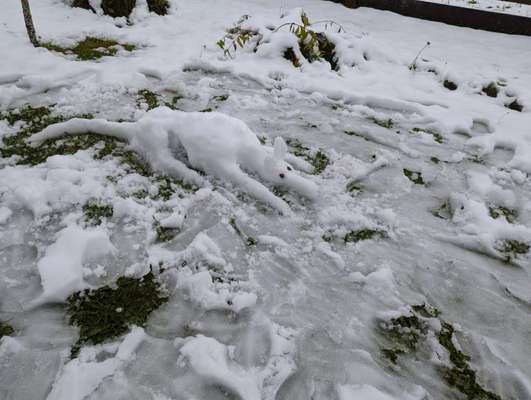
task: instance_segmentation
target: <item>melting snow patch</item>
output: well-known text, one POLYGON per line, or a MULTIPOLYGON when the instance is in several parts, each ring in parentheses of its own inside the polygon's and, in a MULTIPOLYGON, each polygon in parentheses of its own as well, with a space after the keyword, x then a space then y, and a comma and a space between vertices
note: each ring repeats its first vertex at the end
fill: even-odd
POLYGON ((69 225, 58 233, 55 243, 48 247, 44 256, 37 264, 44 292, 31 305, 38 305, 48 302, 63 302, 72 293, 85 289, 87 285, 83 279, 83 263, 90 260, 116 251, 104 229, 89 229, 85 230, 76 225, 69 225))

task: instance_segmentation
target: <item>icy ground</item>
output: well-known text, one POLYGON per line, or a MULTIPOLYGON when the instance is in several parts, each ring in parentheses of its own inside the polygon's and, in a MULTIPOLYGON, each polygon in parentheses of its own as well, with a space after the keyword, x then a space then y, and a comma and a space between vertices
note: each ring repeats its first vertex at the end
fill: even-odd
MULTIPOLYGON (((98 157, 102 144, 68 155, 57 154, 35 165, 17 164, 17 157, 0 159, 0 321, 9 322, 16 332, 0 339, 0 398, 4 400, 187 399, 366 400, 461 399, 467 397, 439 373, 454 361, 440 338, 447 322, 456 330, 450 342, 470 358, 468 364, 483 389, 503 399, 531 400, 531 258, 529 250, 517 252, 509 244, 531 245, 531 39, 447 26, 368 9, 351 10, 325 1, 173 0, 170 16, 148 15, 141 1, 131 24, 66 6, 61 0, 31 1, 37 29, 44 39, 69 46, 89 35, 135 44, 139 49, 87 62, 32 47, 26 38, 18 0, 3 0, 0 16, 0 112, 31 106, 48 106, 55 116, 93 115, 91 120, 72 119, 50 127, 30 140, 33 147, 50 137, 89 132, 121 138, 157 175, 142 176, 111 155, 98 157), (83 347, 78 358, 70 359, 70 348, 77 339, 78 329, 69 325, 63 301, 75 291, 107 285, 121 276, 142 276, 151 265, 170 299, 152 314, 144 328, 132 327, 129 333, 104 345, 83 347), (300 17, 300 6, 312 20, 335 20, 344 30, 321 27, 335 41, 340 71, 332 71, 328 62, 304 62, 298 69, 282 56, 285 48, 297 44, 287 28, 274 33, 275 27, 300 17), (383 351, 394 344, 381 328, 384 322, 413 315, 421 319, 424 339, 393 362, 383 351), (262 34, 227 58, 215 43, 244 15, 250 15, 240 25, 262 34), (113 214, 96 227, 87 225, 83 206, 90 202, 112 206, 113 214), (151 109, 138 93, 145 88, 158 95, 157 102, 173 106, 151 109), (482 90, 492 83, 499 89, 496 97, 487 96, 482 90), (165 229, 176 234, 162 241, 156 238, 165 229), (428 40, 430 44, 410 69, 415 56, 428 40), (505 107, 517 99, 521 112, 505 107)), ((0 136, 8 138, 24 126, 0 120, 0 136)), ((494 399, 480 394, 468 398, 494 399)))

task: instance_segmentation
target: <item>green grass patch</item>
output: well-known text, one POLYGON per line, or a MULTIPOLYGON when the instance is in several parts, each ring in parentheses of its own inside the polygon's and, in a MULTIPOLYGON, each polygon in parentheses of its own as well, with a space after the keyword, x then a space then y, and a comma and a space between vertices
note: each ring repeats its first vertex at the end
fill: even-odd
POLYGON ((214 95, 212 99, 219 102, 223 102, 228 100, 229 96, 228 94, 223 94, 225 95, 219 95, 215 96, 214 95))
POLYGON ((431 135, 436 142, 440 144, 444 143, 444 139, 440 133, 432 129, 426 129, 415 127, 411 129, 411 132, 416 133, 425 133, 431 135))
POLYGON ((316 151, 312 151, 309 147, 305 146, 300 140, 296 139, 287 139, 286 142, 290 150, 294 155, 302 158, 309 162, 314 168, 313 174, 319 174, 323 172, 326 168, 329 165, 330 161, 326 153, 320 149, 316 151))
POLYGON ((67 314, 69 318, 69 324, 79 327, 79 338, 71 350, 71 357, 77 357, 82 345, 88 344, 97 345, 125 334, 133 326, 144 327, 150 314, 169 300, 161 292, 161 288, 151 271, 141 278, 119 277, 115 284, 104 286, 95 290, 86 290, 74 293, 67 300, 67 314))
POLYGON ((451 91, 455 91, 458 87, 458 85, 454 82, 450 80, 446 79, 445 81, 444 79, 443 85, 445 88, 451 91))
POLYGON ((492 82, 482 88, 482 92, 486 94, 487 96, 492 97, 494 98, 498 96, 499 91, 498 87, 495 82, 492 82))
POLYGON ((519 256, 528 254, 531 248, 530 244, 522 241, 511 239, 506 239, 501 241, 497 244, 496 249, 505 256, 505 262, 511 262, 515 258, 519 256))
POLYGON ((392 319, 388 321, 381 321, 379 325, 380 332, 391 342, 397 346, 393 349, 399 349, 399 353, 395 351, 395 355, 407 353, 416 350, 417 347, 421 339, 425 336, 428 331, 428 326, 426 322, 413 313, 412 315, 403 315, 392 319))
POLYGON ((92 225, 99 225, 106 219, 112 218, 113 214, 113 207, 110 205, 105 205, 94 203, 88 203, 83 206, 83 210, 85 215, 85 222, 92 225))
POLYGON ((455 388, 470 400, 501 400, 500 396, 483 388, 477 381, 476 372, 470 368, 469 362, 471 358, 456 348, 452 339, 454 335, 454 329, 452 325, 446 322, 442 321, 442 326, 438 336, 438 341, 447 351, 449 355, 451 366, 440 367, 440 372, 442 377, 448 385, 455 388))
POLYGON ((360 185, 358 181, 350 181, 346 186, 346 190, 351 193, 356 194, 362 191, 363 189, 362 185, 360 185))
POLYGON ((504 106, 514 111, 522 112, 523 110, 523 105, 519 103, 517 99, 516 99, 509 103, 504 106))
POLYGON ((411 314, 401 316, 385 321, 380 321, 379 331, 389 342, 393 343, 393 347, 385 347, 381 349, 382 356, 395 365, 400 356, 412 352, 416 352, 420 343, 426 339, 431 330, 440 344, 447 352, 449 360, 448 364, 443 366, 437 365, 436 368, 443 380, 451 387, 457 390, 469 400, 501 400, 500 396, 482 387, 478 381, 476 373, 470 366, 471 357, 456 347, 455 342, 455 330, 452 324, 440 319, 440 310, 425 304, 411 306, 411 314), (434 330, 434 325, 429 323, 429 319, 438 319, 441 328, 438 332, 434 330))
POLYGON ((387 129, 392 129, 395 125, 394 121, 390 118, 386 119, 380 119, 375 117, 371 117, 368 119, 377 125, 387 129))
MULTIPOLYGON (((0 113, 0 119, 4 119, 11 125, 20 123, 20 129, 13 135, 5 136, 2 140, 2 146, 0 149, 0 155, 4 158, 17 157, 16 164, 36 165, 45 161, 50 156, 61 154, 73 154, 80 150, 84 150, 96 145, 96 144, 103 141, 104 145, 99 153, 102 157, 108 152, 115 148, 117 140, 103 135, 89 134, 74 136, 66 136, 62 138, 50 139, 43 142, 39 147, 35 148, 28 145, 25 141, 33 134, 41 131, 48 126, 57 123, 65 121, 66 117, 58 115, 53 115, 50 107, 37 107, 27 106, 23 108, 0 113)), ((80 115, 79 118, 92 118, 92 115, 80 115)))
POLYGON ((10 336, 14 333, 14 329, 12 326, 5 322, 0 321, 0 339, 4 336, 10 336))
POLYGON ((403 171, 404 175, 412 182, 415 184, 420 185, 424 185, 425 183, 422 176, 421 172, 409 170, 404 168, 403 171))
POLYGON ((359 230, 353 230, 347 233, 344 237, 344 243, 351 243, 349 242, 355 243, 366 240, 369 240, 377 238, 386 238, 386 234, 385 231, 372 229, 363 229, 359 230))
POLYGON ((493 219, 497 219, 501 217, 503 217, 510 223, 514 223, 518 215, 517 211, 516 210, 501 206, 490 206, 489 209, 489 214, 493 219))
POLYGON ((136 46, 132 44, 124 44, 111 39, 103 39, 92 37, 87 37, 82 41, 78 42, 74 47, 65 47, 49 42, 41 43, 41 47, 48 49, 50 51, 67 55, 74 55, 79 60, 87 61, 88 60, 97 60, 106 56, 115 56, 117 53, 120 47, 129 52, 135 51, 136 46))
POLYGON ((163 242, 168 242, 174 239, 180 231, 178 228, 167 227, 161 226, 159 221, 155 220, 154 225, 154 227, 156 235, 156 242, 162 243, 163 242))
POLYGON ((139 104, 143 103, 147 104, 147 110, 151 110, 158 107, 159 105, 159 95, 147 89, 143 89, 138 92, 138 102, 139 104))
POLYGON ((404 354, 407 352, 400 348, 384 348, 380 350, 384 358, 388 359, 391 363, 396 364, 399 356, 404 354))

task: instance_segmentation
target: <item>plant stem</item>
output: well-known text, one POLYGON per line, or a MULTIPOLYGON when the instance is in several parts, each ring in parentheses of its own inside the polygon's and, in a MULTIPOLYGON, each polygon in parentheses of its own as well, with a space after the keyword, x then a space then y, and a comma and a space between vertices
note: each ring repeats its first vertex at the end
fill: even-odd
POLYGON ((28 0, 21 0, 21 2, 24 18, 26 28, 30 41, 35 48, 40 46, 36 33, 32 18, 30 7, 28 0))

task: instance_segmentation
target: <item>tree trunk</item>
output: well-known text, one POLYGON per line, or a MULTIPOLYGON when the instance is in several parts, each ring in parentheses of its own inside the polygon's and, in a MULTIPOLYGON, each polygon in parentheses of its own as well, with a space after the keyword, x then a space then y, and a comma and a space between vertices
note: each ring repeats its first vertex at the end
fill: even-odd
POLYGON ((28 35, 31 42, 35 47, 39 47, 39 41, 38 41, 33 22, 31 14, 30 6, 28 0, 21 0, 21 3, 24 16, 25 24, 28 35))

